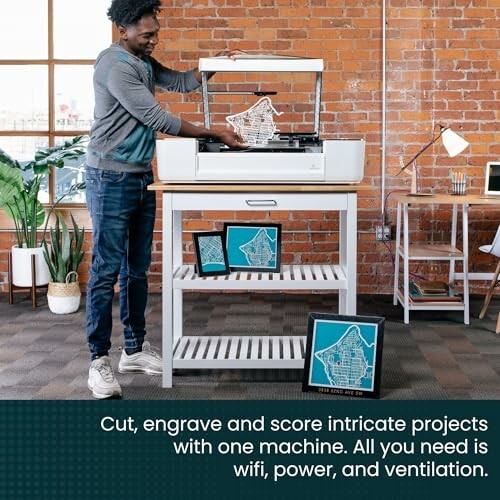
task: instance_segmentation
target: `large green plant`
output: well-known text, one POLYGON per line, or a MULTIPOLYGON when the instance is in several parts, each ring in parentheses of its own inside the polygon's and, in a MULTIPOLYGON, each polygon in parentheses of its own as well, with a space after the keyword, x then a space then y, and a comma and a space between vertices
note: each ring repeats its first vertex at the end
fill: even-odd
POLYGON ((61 146, 37 149, 34 160, 26 162, 19 162, 0 149, 0 206, 14 222, 17 240, 19 247, 35 248, 39 246, 39 241, 43 241, 46 231, 49 217, 53 210, 64 198, 85 188, 85 183, 77 183, 56 199, 54 204, 47 211, 39 199, 39 194, 42 181, 52 167, 63 168, 66 161, 78 159, 86 153, 87 136, 79 136, 64 142, 61 146), (38 238, 38 229, 46 220, 40 240, 38 238), (33 171, 33 178, 23 178, 23 173, 33 171))
MULTIPOLYGON (((44 257, 49 269, 52 282, 65 283, 68 273, 74 272, 78 273, 78 268, 84 256, 83 246, 85 231, 84 227, 80 230, 71 213, 71 219, 73 227, 73 232, 71 233, 68 228, 66 223, 61 215, 57 212, 56 220, 54 228, 50 228, 51 250, 44 239, 43 241, 44 257)), ((76 275, 72 273, 68 282, 76 281, 76 275)))

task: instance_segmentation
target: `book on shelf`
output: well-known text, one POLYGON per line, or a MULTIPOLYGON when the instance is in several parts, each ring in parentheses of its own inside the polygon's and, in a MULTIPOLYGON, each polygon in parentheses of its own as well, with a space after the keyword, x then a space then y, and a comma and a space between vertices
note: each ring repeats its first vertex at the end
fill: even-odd
POLYGON ((442 281, 411 281, 412 285, 415 290, 419 293, 423 295, 432 295, 449 296, 449 288, 448 284, 442 281))
POLYGON ((445 293, 442 292, 438 293, 422 293, 420 287, 416 286, 416 282, 409 282, 409 295, 410 299, 414 302, 462 302, 462 296, 455 294, 453 288, 446 285, 447 289, 445 293))

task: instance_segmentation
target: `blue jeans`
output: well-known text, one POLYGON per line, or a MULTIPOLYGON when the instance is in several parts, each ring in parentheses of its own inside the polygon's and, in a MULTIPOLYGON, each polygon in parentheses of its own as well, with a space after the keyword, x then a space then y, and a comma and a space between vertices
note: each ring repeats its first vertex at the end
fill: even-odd
POLYGON ((120 279, 120 319, 124 327, 125 349, 128 354, 141 351, 145 333, 145 312, 148 286, 146 273, 151 263, 151 249, 156 206, 155 193, 146 189, 153 181, 152 173, 137 174, 96 169, 86 166, 86 186, 87 205, 92 218, 93 230, 93 251, 87 291, 86 313, 87 317, 87 339, 92 359, 108 354, 111 345, 112 319, 112 304, 115 283, 120 279))

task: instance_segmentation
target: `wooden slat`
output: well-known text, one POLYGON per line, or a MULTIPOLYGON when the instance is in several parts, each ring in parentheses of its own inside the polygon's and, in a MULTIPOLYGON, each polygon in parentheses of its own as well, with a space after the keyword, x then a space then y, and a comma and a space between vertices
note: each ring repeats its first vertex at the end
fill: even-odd
POLYGON ((296 281, 302 281, 302 278, 301 267, 297 265, 294 265, 293 268, 293 279, 296 281))
POLYGON ((248 349, 250 341, 250 337, 246 336, 245 336, 241 338, 240 355, 240 359, 248 359, 248 349))
POLYGON ((338 280, 346 280, 346 276, 343 269, 340 265, 334 265, 333 268, 337 277, 338 280))
POLYGON ((184 359, 193 359, 194 357, 195 350, 198 343, 197 339, 195 339, 191 338, 191 340, 187 349, 184 355, 183 356, 184 359))
POLYGON ((273 336, 272 338, 271 336, 272 342, 272 358, 275 359, 281 359, 280 343, 280 339, 277 337, 273 336))
POLYGON ((320 265, 313 265, 312 268, 312 270, 314 274, 315 279, 319 281, 324 281, 324 276, 320 265))
POLYGON ((198 349, 196 354, 195 359, 205 359, 205 353, 207 345, 209 341, 207 337, 201 337, 200 340, 198 349))
POLYGON ((173 358, 179 358, 181 357, 187 341, 185 337, 182 337, 176 344, 173 351, 173 358))
POLYGON ((292 343, 293 353, 293 358, 296 359, 302 359, 301 340, 299 337, 293 337, 292 343))
POLYGON ((186 353, 188 351, 189 347, 194 340, 189 338, 186 338, 184 344, 182 348, 179 352, 179 356, 185 359, 186 353))
POLYGON ((184 279, 188 280, 192 280, 197 278, 197 276, 194 271, 194 267, 190 266, 188 266, 185 272, 186 272, 185 277, 184 279))
POLYGON ((284 266, 283 271, 283 279, 286 281, 290 281, 291 279, 291 277, 290 266, 284 266))
POLYGON ((269 359, 270 355, 269 344, 269 339, 264 337, 261 342, 261 359, 269 359))
POLYGON ((304 272, 305 280, 307 281, 311 281, 313 280, 312 271, 311 273, 311 268, 307 266, 304 266, 303 270, 304 272))
POLYGON ((251 338, 251 346, 250 359, 259 359, 259 339, 260 338, 256 337, 255 338, 251 338))
POLYGON ((229 339, 227 337, 223 337, 221 340, 219 348, 217 355, 217 359, 226 359, 226 352, 229 339))
POLYGON ((209 340, 210 343, 209 348, 207 352, 206 359, 215 359, 215 354, 217 350, 217 345, 218 347, 220 338, 214 338, 210 337, 209 340))
POLYGON ((283 353, 283 359, 292 359, 291 355, 290 342, 289 338, 287 337, 286 337, 282 339, 283 353))
POLYGON ((336 279, 331 266, 327 265, 323 265, 323 270, 328 280, 333 281, 337 280, 336 279))
POLYGON ((229 349, 228 359, 237 359, 237 356, 239 344, 239 338, 234 336, 231 340, 230 345, 230 351, 229 349))

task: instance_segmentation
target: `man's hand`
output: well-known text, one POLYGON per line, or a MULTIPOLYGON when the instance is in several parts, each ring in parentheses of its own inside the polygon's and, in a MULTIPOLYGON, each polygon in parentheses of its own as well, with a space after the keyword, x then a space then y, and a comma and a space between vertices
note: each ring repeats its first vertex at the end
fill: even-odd
MULTIPOLYGON (((226 56, 234 60, 237 55, 246 54, 246 52, 236 49, 226 49, 216 54, 215 57, 222 57, 226 56)), ((202 80, 201 73, 197 67, 193 69, 193 74, 200 84, 202 80)), ((207 79, 212 78, 215 74, 215 72, 206 72, 207 79)))
POLYGON ((181 127, 178 136, 182 137, 201 138, 211 139, 222 142, 226 145, 232 148, 239 148, 243 149, 248 147, 248 144, 237 134, 229 129, 221 130, 222 131, 207 129, 193 124, 181 119, 181 127))
POLYGON ((248 144, 244 142, 244 141, 239 135, 232 131, 228 130, 226 130, 217 133, 218 139, 226 145, 231 148, 238 148, 243 149, 248 147, 248 144))
POLYGON ((225 50, 220 52, 216 54, 216 57, 225 56, 226 56, 232 59, 235 59, 237 55, 240 55, 245 54, 247 53, 238 49, 227 49, 225 50))

